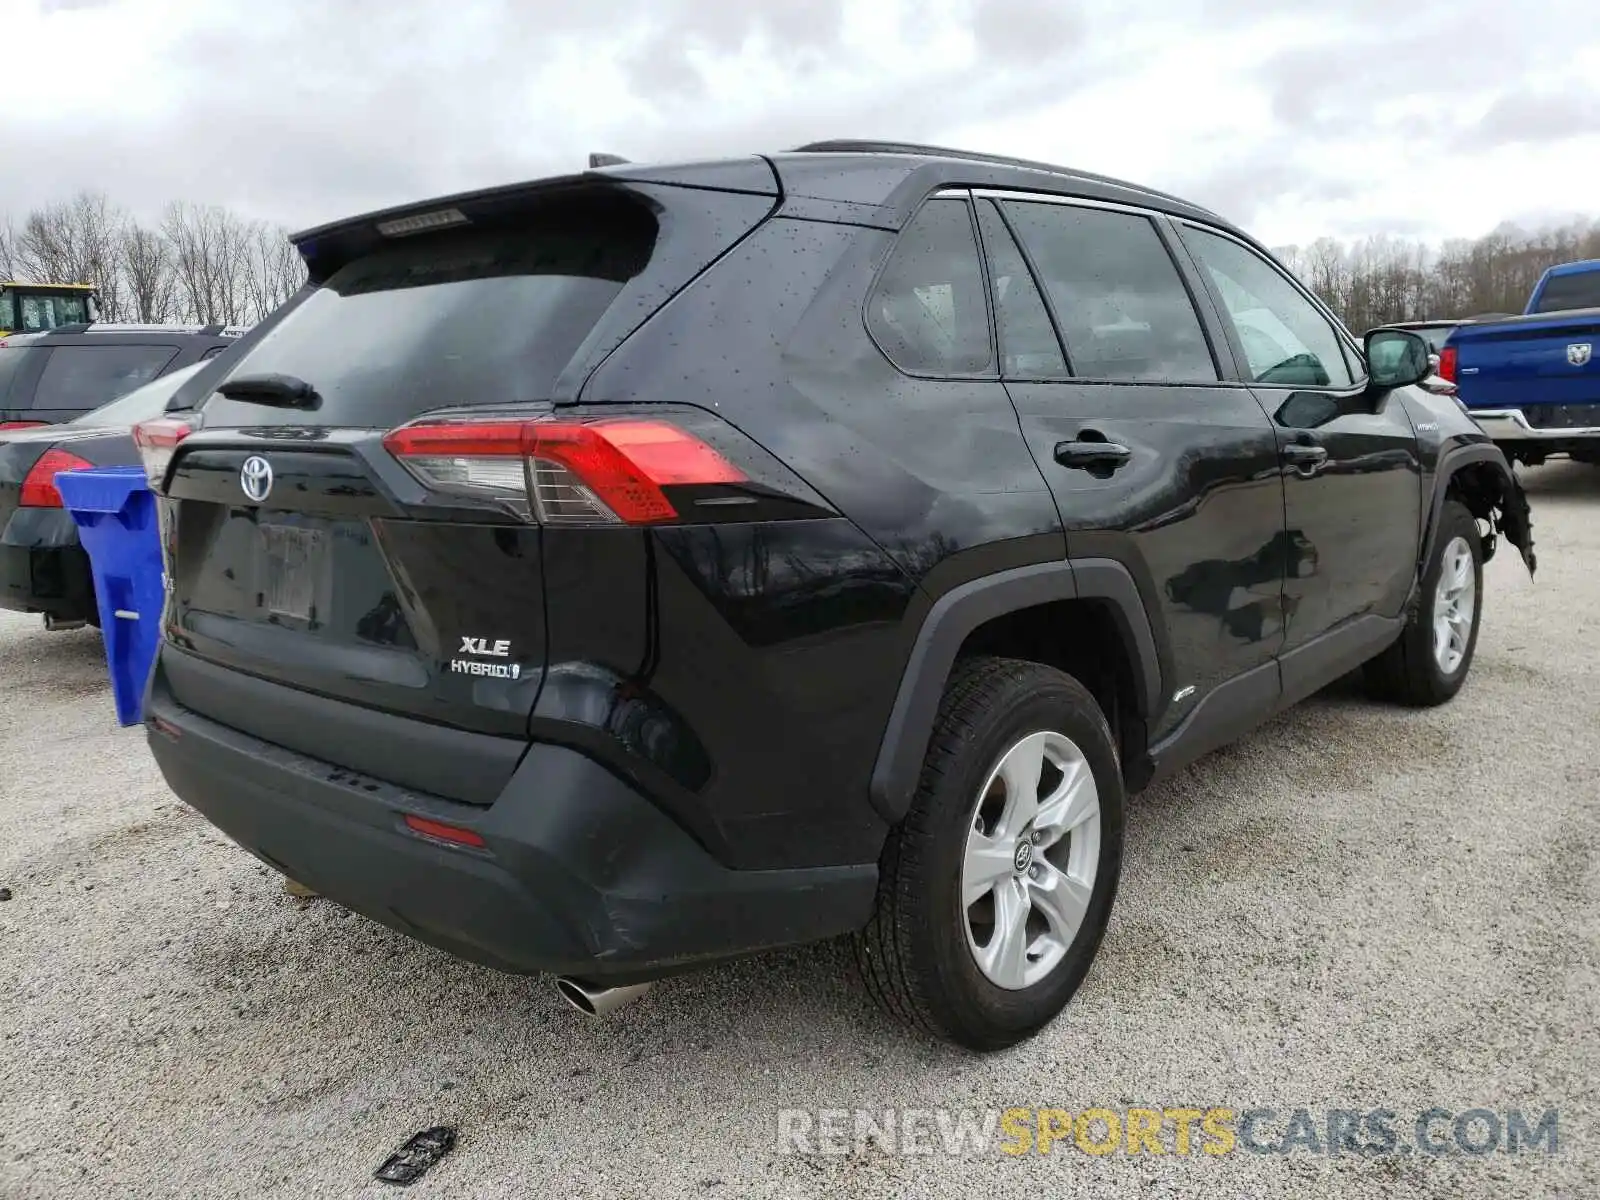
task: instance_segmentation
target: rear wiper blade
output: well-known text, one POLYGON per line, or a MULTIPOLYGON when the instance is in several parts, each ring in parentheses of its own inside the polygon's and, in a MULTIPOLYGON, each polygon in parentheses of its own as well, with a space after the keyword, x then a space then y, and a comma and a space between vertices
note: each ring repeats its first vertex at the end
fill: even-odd
POLYGON ((258 374, 233 377, 220 384, 215 391, 229 399, 271 406, 308 409, 316 408, 321 402, 321 396, 311 384, 295 376, 282 374, 258 374))

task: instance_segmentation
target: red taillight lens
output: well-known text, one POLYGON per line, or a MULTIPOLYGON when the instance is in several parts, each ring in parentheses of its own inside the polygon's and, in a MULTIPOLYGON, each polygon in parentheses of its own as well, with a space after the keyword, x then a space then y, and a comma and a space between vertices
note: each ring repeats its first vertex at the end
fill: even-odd
POLYGON ((138 423, 133 428, 133 436, 152 488, 162 484, 178 444, 195 430, 196 423, 187 419, 162 417, 138 423))
POLYGON ((48 423, 44 422, 29 421, 12 421, 8 422, 0 422, 0 431, 26 429, 43 427, 48 423))
POLYGON ((385 437, 383 445, 424 483, 438 490, 501 500, 543 524, 648 524, 674 520, 679 513, 663 491, 663 486, 746 483, 747 475, 699 437, 666 420, 620 417, 578 421, 546 420, 512 421, 425 421, 395 430, 385 437))
POLYGON ((405 814, 404 823, 413 831, 428 837, 454 844, 476 848, 484 848, 486 843, 483 837, 472 830, 447 824, 411 814, 405 814))
POLYGON ((91 468, 93 464, 77 456, 58 449, 50 449, 43 454, 29 471, 21 487, 20 502, 21 507, 52 508, 63 508, 62 498, 55 485, 54 478, 57 473, 91 468))
POLYGON ((1442 378, 1453 383, 1458 382, 1457 376, 1458 364, 1458 352, 1456 347, 1447 345, 1441 349, 1439 356, 1438 374, 1442 378))

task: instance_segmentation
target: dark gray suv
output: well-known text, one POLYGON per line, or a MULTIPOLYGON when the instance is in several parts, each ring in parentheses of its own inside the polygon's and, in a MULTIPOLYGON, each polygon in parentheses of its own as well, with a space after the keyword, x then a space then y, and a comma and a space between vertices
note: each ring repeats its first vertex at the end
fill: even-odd
POLYGON ((220 354, 245 331, 241 327, 93 323, 62 327, 41 333, 0 336, 0 430, 54 424, 74 419, 170 371, 220 354))

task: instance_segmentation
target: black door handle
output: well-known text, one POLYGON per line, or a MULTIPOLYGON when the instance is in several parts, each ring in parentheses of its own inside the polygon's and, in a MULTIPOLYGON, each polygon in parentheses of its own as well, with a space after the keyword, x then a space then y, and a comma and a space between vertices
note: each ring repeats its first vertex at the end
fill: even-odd
POLYGON ((1130 460, 1132 456, 1131 448, 1118 443, 1098 440, 1075 440, 1058 442, 1054 449, 1054 458, 1060 465, 1073 468, 1101 468, 1116 469, 1130 460))
POLYGON ((1303 443, 1290 443, 1282 448, 1282 456, 1286 462, 1302 470, 1315 470, 1327 461, 1329 453, 1326 447, 1320 445, 1303 443))

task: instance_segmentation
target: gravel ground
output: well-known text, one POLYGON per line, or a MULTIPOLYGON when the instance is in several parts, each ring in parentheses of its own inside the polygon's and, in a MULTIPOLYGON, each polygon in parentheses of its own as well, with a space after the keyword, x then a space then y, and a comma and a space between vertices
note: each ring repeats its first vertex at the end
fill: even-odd
POLYGON ((882 1021, 850 983, 835 946, 782 954, 668 982, 603 1025, 570 1013, 546 985, 463 965, 323 901, 302 901, 168 794, 136 730, 115 728, 98 639, 91 633, 46 635, 33 621, 0 617, 0 882, 15 894, 0 912, 0 1197, 378 1196, 371 1171, 413 1131, 438 1123, 459 1126, 460 1144, 411 1194, 435 1197, 608 1194, 629 1196, 1100 1194, 1138 1188, 1150 1196, 1594 1196, 1600 1188, 1594 1084, 1600 1080, 1600 801, 1592 754, 1600 707, 1600 470, 1560 463, 1528 474, 1543 568, 1533 585, 1508 551, 1487 570, 1484 627, 1471 682, 1451 706, 1421 713, 1371 706, 1347 687, 1334 688, 1135 802, 1121 898, 1100 958, 1067 1014, 1029 1046, 982 1059, 932 1045, 882 1021), (776 1113, 787 1108, 1182 1106, 1396 1110, 1401 1132, 1425 1108, 1559 1110, 1560 1153, 1372 1157, 1250 1154, 1094 1157, 1063 1146, 1049 1156, 780 1153, 776 1113))

